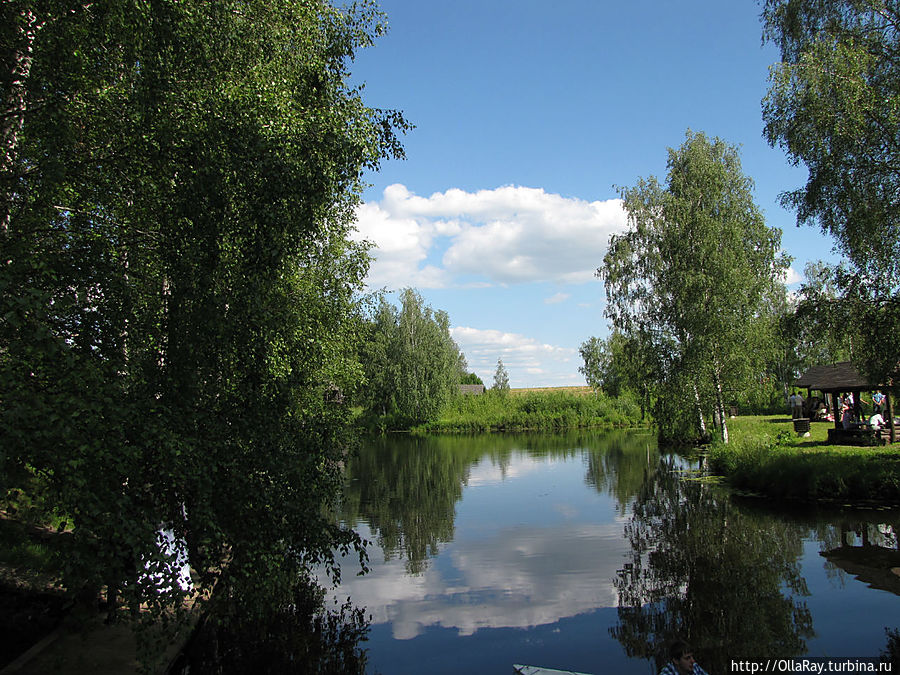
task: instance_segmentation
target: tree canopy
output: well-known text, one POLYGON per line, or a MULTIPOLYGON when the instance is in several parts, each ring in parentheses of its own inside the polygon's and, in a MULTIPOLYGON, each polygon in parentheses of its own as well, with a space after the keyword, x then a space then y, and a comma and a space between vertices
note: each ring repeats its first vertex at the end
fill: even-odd
POLYGON ((466 373, 466 360, 450 334, 450 318, 444 310, 433 310, 415 289, 407 288, 400 292, 400 308, 396 307, 383 296, 379 298, 374 314, 366 326, 366 338, 361 348, 366 380, 361 399, 371 413, 382 416, 388 424, 407 426, 433 419, 451 396, 458 393, 460 381, 466 373))
POLYGON ((503 394, 509 393, 510 388, 509 377, 507 369, 503 363, 502 358, 498 358, 497 366, 495 372, 493 380, 493 390, 503 394))
POLYGON ((892 0, 767 0, 762 11, 766 37, 780 49, 782 60, 771 69, 770 88, 762 106, 766 135, 771 145, 782 147, 795 164, 804 164, 810 172, 805 186, 782 195, 785 204, 796 209, 799 224, 816 224, 833 236, 849 265, 832 271, 840 293, 834 311, 826 313, 852 323, 862 337, 853 358, 872 379, 885 383, 896 377, 900 366, 896 345, 883 337, 900 331, 900 112, 900 6, 892 0))
POLYGON ((779 281, 787 262, 779 253, 780 231, 768 227, 753 200, 752 181, 743 174, 737 149, 720 140, 689 131, 681 147, 669 150, 667 183, 662 186, 655 177, 639 180, 634 187, 621 189, 630 229, 612 237, 599 274, 605 281, 608 315, 615 330, 650 347, 642 350, 657 362, 648 367, 666 393, 657 395, 657 420, 666 432, 693 427, 704 433, 703 400, 709 395, 725 438, 724 392, 738 387, 758 373, 768 343, 762 309, 766 297, 779 281), (696 423, 686 423, 690 409, 696 423))
POLYGON ((364 170, 401 151, 395 133, 406 126, 399 114, 371 109, 347 80, 354 53, 383 31, 378 14, 367 3, 339 10, 323 0, 238 2, 219 0, 81 3, 58 0, 11 0, 0 9, 0 66, 2 155, 0 175, 0 489, 26 492, 67 517, 74 529, 64 577, 69 589, 117 587, 134 607, 147 601, 153 609, 178 600, 179 557, 156 544, 161 526, 172 530, 179 550, 201 574, 213 574, 228 559, 228 575, 219 590, 245 590, 247 602, 289 597, 288 589, 310 563, 333 562, 333 549, 358 547, 358 536, 335 525, 323 509, 337 486, 347 412, 327 397, 333 387, 350 388, 360 374, 351 319, 369 258, 348 236, 364 170))

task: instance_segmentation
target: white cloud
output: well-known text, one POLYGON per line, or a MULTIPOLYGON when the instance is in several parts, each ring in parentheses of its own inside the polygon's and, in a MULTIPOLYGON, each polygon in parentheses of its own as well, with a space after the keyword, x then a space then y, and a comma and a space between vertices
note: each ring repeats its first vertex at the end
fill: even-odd
POLYGON ((783 281, 785 285, 791 285, 800 283, 804 281, 804 277, 799 273, 792 267, 788 267, 783 276, 783 281))
MULTIPOLYGON (((520 334, 504 332, 492 329, 479 329, 465 326, 451 328, 451 335, 467 357, 469 368, 480 375, 486 384, 490 384, 497 365, 497 359, 501 357, 510 377, 510 382, 513 387, 522 386, 522 374, 535 375, 547 374, 548 369, 559 370, 565 372, 577 370, 573 365, 577 350, 539 342, 532 338, 520 334)), ((547 382, 545 386, 576 384, 580 383, 577 377, 574 383, 571 376, 567 376, 563 382, 547 382)))
POLYGON ((570 296, 570 294, 560 292, 544 300, 544 304, 558 304, 567 300, 570 296))
MULTIPOLYGON (((414 577, 407 572, 403 554, 387 554, 375 544, 369 546, 371 574, 353 577, 354 565, 345 570, 341 584, 334 594, 341 600, 349 596, 357 606, 364 606, 374 625, 390 623, 394 639, 413 639, 432 626, 456 629, 461 636, 470 635, 483 628, 526 628, 557 623, 560 619, 619 605, 614 581, 629 549, 621 518, 597 522, 594 511, 572 498, 583 486, 583 474, 578 462, 561 462, 515 453, 503 467, 494 463, 473 466, 465 490, 470 491, 504 482, 529 481, 537 474, 557 469, 552 488, 539 491, 546 512, 556 514, 549 523, 529 525, 489 519, 472 531, 463 527, 454 530, 453 540, 440 543, 437 554, 445 563, 427 565, 414 577), (564 563, 560 562, 558 551, 566 551, 564 563)), ((376 543, 378 537, 364 521, 353 524, 363 538, 376 543)))
POLYGON ((513 186, 468 192, 456 188, 424 198, 411 193, 400 183, 385 188, 382 201, 363 204, 358 210, 357 238, 372 241, 374 260, 369 279, 369 286, 434 288, 474 284, 508 284, 544 281, 579 283, 590 281, 606 250, 610 234, 624 230, 626 217, 619 199, 589 202, 548 193, 541 189, 513 186))

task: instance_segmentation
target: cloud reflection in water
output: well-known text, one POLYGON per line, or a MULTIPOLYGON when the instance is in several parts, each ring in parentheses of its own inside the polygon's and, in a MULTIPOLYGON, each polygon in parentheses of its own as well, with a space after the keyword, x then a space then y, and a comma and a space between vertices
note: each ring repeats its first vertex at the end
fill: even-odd
MULTIPOLYGON (((355 604, 366 606, 374 624, 391 623, 394 639, 412 639, 431 626, 454 628, 462 635, 470 635, 482 628, 524 628, 555 623, 561 619, 602 608, 616 607, 619 601, 612 581, 624 562, 628 547, 623 535, 623 526, 608 498, 585 486, 584 463, 515 455, 502 469, 484 459, 472 467, 467 489, 457 508, 455 539, 441 544, 436 558, 418 575, 410 575, 404 560, 395 554, 386 556, 375 544, 370 548, 371 572, 364 577, 352 577, 345 573, 340 595, 349 595, 355 604), (486 510, 483 495, 469 500, 474 488, 504 484, 491 499, 508 502, 486 510), (520 512, 527 505, 542 512, 539 525, 523 523, 520 512), (545 481, 538 492, 536 480, 551 466, 554 476, 554 488, 548 496, 545 481), (513 521, 503 515, 519 511, 513 521), (477 529, 464 526, 468 522, 478 522, 477 529)), ((364 523, 359 523, 359 532, 372 542, 378 538, 364 523)))

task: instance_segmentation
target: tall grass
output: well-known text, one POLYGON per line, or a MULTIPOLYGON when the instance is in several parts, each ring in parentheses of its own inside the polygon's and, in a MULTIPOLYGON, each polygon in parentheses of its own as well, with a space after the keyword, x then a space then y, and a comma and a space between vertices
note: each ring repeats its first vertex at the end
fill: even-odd
POLYGON ((642 426, 639 406, 629 398, 610 398, 601 394, 595 395, 583 395, 564 392, 522 392, 515 395, 503 395, 498 392, 490 391, 481 396, 458 396, 451 400, 443 409, 436 420, 430 421, 416 427, 414 431, 436 433, 465 432, 524 431, 532 430, 551 431, 579 428, 621 428, 642 426))
POLYGON ((790 418, 742 417, 731 421, 732 441, 727 445, 716 443, 709 450, 709 463, 711 470, 726 477, 733 487, 782 499, 900 503, 900 446, 871 447, 838 446, 826 444, 828 423, 813 423, 809 438, 800 437, 794 434, 790 418))

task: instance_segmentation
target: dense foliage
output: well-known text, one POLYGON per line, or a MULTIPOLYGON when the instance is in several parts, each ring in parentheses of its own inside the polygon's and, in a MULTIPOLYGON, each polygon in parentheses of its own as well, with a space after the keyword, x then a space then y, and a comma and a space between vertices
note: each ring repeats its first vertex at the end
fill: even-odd
POLYGON ((606 339, 591 337, 581 345, 579 351, 583 362, 578 371, 583 374, 589 386, 596 391, 601 391, 610 397, 616 397, 631 394, 639 399, 641 407, 641 418, 644 419, 648 407, 653 373, 654 359, 643 351, 651 345, 639 336, 627 336, 618 329, 614 329, 606 339))
POLYGON ((470 372, 463 375, 460 380, 460 384, 469 385, 484 385, 483 381, 475 372, 470 372))
POLYGON ((666 185, 651 177, 621 191, 629 222, 628 231, 610 238, 610 246, 598 273, 606 284, 607 314, 620 337, 614 339, 635 345, 627 349, 615 342, 606 344, 606 357, 619 355, 620 368, 607 368, 605 378, 626 376, 635 389, 645 384, 653 388, 654 417, 664 437, 698 438, 706 434, 705 411, 711 409, 727 442, 726 407, 729 393, 760 377, 772 347, 773 318, 767 311, 772 296, 784 290, 780 280, 788 262, 780 255, 780 230, 769 228, 753 200, 752 181, 743 174, 737 149, 720 140, 689 131, 683 145, 669 151, 666 185))
POLYGON ((849 326, 859 337, 852 354, 854 362, 875 382, 900 384, 900 356, 895 342, 885 337, 900 332, 900 108, 900 5, 893 0, 767 0, 762 11, 766 37, 780 49, 782 60, 772 69, 771 86, 763 104, 766 136, 771 144, 782 147, 794 163, 806 165, 810 173, 806 185, 783 196, 784 203, 796 209, 799 223, 817 224, 833 237, 847 264, 828 271, 838 295, 810 291, 801 309, 838 334, 849 326))
POLYGON ((368 261, 364 249, 348 240, 362 171, 399 150, 394 133, 403 118, 369 108, 347 82, 349 61, 381 31, 378 15, 366 4, 338 10, 323 0, 255 1, 208 0, 82 3, 59 0, 11 0, 0 8, 0 133, 0 454, 0 488, 5 495, 24 495, 64 515, 73 531, 63 576, 70 591, 118 589, 134 608, 142 602, 157 610, 180 599, 179 576, 184 558, 207 579, 228 560, 228 572, 218 586, 262 607, 287 597, 304 566, 332 560, 334 547, 358 547, 358 536, 335 525, 322 509, 337 486, 347 412, 328 395, 335 388, 349 388, 359 375, 351 316, 368 261), (173 531, 172 548, 158 545, 160 528, 173 531))
POLYGON ((450 334, 450 320, 446 312, 432 309, 417 291, 407 288, 400 293, 400 308, 380 296, 374 314, 363 326, 364 339, 361 348, 361 361, 365 370, 365 385, 358 396, 369 418, 376 427, 396 429, 402 428, 434 418, 442 406, 459 392, 459 385, 466 372, 465 359, 450 334))

